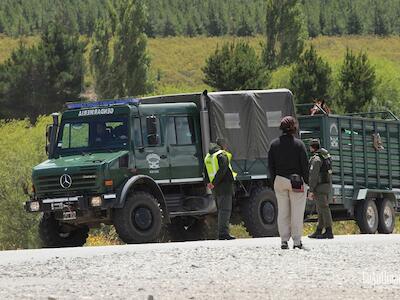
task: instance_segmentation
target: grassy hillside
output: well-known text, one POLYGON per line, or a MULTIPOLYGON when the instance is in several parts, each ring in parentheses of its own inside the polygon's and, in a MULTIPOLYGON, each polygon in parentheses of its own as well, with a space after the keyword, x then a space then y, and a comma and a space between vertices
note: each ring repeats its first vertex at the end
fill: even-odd
MULTIPOLYGON (((148 48, 152 61, 151 70, 157 86, 157 93, 184 92, 199 91, 207 87, 202 81, 202 73, 201 69, 207 57, 214 51, 216 47, 228 41, 232 41, 239 38, 228 37, 199 37, 193 38, 179 37, 148 39, 148 48)), ((335 72, 341 63, 347 46, 356 51, 362 50, 367 52, 372 64, 376 66, 378 77, 384 85, 396 89, 400 89, 400 37, 381 38, 373 37, 321 37, 308 41, 315 45, 319 54, 330 63, 335 72)), ((4 61, 18 44, 19 40, 0 35, 0 62, 4 61)), ((284 87, 288 85, 287 81, 289 68, 281 68, 273 74, 272 87, 284 87)), ((260 52, 261 48, 260 43, 264 40, 261 36, 246 39, 260 52)), ((22 39, 30 45, 38 39, 30 37, 22 39)), ((90 84, 90 76, 88 78, 90 84)))
MULTIPOLYGON (((175 38, 149 39, 149 49, 152 59, 152 68, 153 72, 161 72, 161 79, 159 83, 161 87, 170 86, 176 87, 184 91, 198 91, 205 87, 201 80, 202 76, 201 67, 204 66, 205 60, 215 49, 218 45, 222 45, 224 42, 234 40, 234 37, 214 38, 203 37, 193 38, 188 38, 179 37, 175 38)), ((391 83, 395 87, 399 86, 400 68, 400 37, 395 37, 387 38, 365 37, 321 37, 308 41, 315 45, 319 54, 329 62, 334 72, 336 72, 343 59, 343 57, 347 47, 358 51, 362 50, 367 52, 372 64, 376 66, 378 77, 387 84, 391 83)), ((287 81, 289 68, 281 68, 273 74, 272 87, 283 87, 288 85, 287 81)), ((248 39, 253 46, 260 52, 261 48, 260 44, 263 40, 262 36, 248 39)))

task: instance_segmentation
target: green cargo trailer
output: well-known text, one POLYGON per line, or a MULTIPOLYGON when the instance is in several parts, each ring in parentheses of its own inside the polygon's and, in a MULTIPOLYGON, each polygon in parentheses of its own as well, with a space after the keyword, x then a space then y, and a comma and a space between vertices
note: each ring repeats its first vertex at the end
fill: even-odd
MULTIPOLYGON (((322 114, 313 116, 303 116, 299 117, 300 132, 302 140, 307 144, 313 138, 319 138, 323 147, 331 152, 333 164, 333 187, 331 205, 333 217, 337 220, 348 220, 355 219, 362 233, 390 233, 394 230, 395 218, 395 213, 400 211, 400 122, 393 114, 385 112, 343 116, 322 114)), ((308 213, 312 214, 312 203, 308 203, 308 213)))

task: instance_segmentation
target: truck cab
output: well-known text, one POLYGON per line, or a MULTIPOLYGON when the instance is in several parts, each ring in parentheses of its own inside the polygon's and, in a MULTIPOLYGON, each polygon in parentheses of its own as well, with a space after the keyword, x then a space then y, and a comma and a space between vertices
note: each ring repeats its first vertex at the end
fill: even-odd
MULTIPOLYGON (((26 209, 30 212, 41 211, 43 215, 40 225, 41 236, 45 246, 70 246, 81 245, 86 238, 89 227, 102 223, 114 225, 114 215, 121 211, 134 186, 135 194, 140 191, 152 196, 153 208, 141 207, 133 212, 133 226, 142 227, 142 232, 155 221, 154 212, 160 206, 164 222, 169 224, 172 216, 189 215, 201 216, 215 211, 215 205, 206 190, 203 181, 203 155, 201 145, 201 134, 198 108, 194 103, 140 104, 133 100, 126 99, 122 101, 101 102, 82 105, 72 103, 63 114, 59 123, 58 115, 54 115, 54 121, 47 131, 49 159, 33 168, 32 176, 34 191, 31 199, 26 204, 26 209), (61 236, 71 236, 69 241, 61 236)), ((128 241, 145 242, 155 239, 153 237, 142 239, 138 230, 137 240, 124 239, 128 241)))

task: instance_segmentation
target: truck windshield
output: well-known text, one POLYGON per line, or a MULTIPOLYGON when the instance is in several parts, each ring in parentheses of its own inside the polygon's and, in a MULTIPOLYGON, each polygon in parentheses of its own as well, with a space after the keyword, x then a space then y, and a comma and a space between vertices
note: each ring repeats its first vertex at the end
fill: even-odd
POLYGON ((60 154, 64 154, 88 152, 99 150, 104 150, 127 149, 128 145, 129 135, 127 120, 124 118, 103 118, 105 119, 81 120, 67 120, 61 124, 57 146, 57 152, 60 154))

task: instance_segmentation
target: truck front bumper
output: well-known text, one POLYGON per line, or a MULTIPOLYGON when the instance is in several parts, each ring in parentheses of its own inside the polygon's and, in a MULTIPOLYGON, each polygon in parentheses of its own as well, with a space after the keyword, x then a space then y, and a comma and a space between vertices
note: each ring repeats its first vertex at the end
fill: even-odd
POLYGON ((25 210, 28 212, 45 212, 68 211, 84 211, 102 209, 107 209, 113 207, 114 202, 117 198, 117 194, 103 194, 105 195, 93 196, 84 196, 64 197, 56 198, 34 199, 25 202, 25 210))

